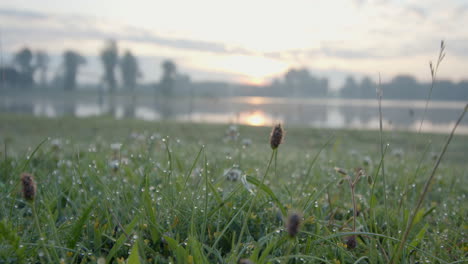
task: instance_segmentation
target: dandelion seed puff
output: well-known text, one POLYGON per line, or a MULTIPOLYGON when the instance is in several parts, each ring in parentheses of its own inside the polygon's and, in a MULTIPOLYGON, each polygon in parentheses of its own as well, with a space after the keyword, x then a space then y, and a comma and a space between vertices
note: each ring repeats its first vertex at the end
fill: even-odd
POLYGON ((232 181, 234 182, 240 179, 242 174, 241 170, 233 168, 232 168, 224 171, 224 176, 228 181, 232 181))
POLYGON ((62 141, 63 140, 56 138, 51 141, 52 149, 56 151, 60 149, 62 145, 62 141))
POLYGON ((225 137, 225 141, 237 141, 238 138, 240 134, 236 125, 232 125, 226 130, 225 137))
POLYGON ((122 144, 120 143, 112 143, 110 146, 111 150, 115 151, 119 151, 121 148, 122 144))
POLYGON ((119 160, 113 160, 109 162, 109 167, 115 172, 117 172, 119 169, 120 165, 119 160))
POLYGON ((271 134, 270 135, 270 144, 272 149, 277 149, 282 142, 283 141, 284 131, 281 125, 282 124, 277 124, 272 130, 271 134))
POLYGON ((34 200, 36 193, 36 184, 32 175, 28 173, 23 173, 21 176, 22 189, 23 195, 25 199, 30 201, 34 200))

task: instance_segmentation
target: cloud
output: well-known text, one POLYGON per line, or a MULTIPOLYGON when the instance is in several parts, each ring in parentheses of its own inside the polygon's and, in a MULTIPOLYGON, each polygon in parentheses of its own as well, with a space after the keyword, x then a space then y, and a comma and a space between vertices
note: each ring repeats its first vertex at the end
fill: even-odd
POLYGON ((4 8, 0 8, 0 16, 6 17, 10 17, 26 19, 42 19, 47 18, 47 15, 43 14, 43 13, 31 11, 23 10, 12 9, 4 8))
POLYGON ((427 12, 424 8, 416 6, 407 6, 405 9, 407 15, 410 15, 416 17, 420 19, 426 19, 427 17, 427 12))
MULTIPOLYGON (((162 36, 148 30, 131 26, 123 25, 119 25, 113 22, 88 17, 55 15, 21 10, 5 9, 0 9, 0 17, 9 18, 7 23, 3 25, 2 30, 5 39, 9 39, 17 41, 24 37, 30 40, 96 40, 115 39, 119 41, 126 41, 157 45, 176 49, 216 53, 231 53, 247 55, 252 54, 249 50, 241 48, 232 48, 223 43, 162 36), (35 23, 31 23, 31 19, 36 19, 35 23)), ((7 44, 13 45, 12 41, 7 40, 7 44)))

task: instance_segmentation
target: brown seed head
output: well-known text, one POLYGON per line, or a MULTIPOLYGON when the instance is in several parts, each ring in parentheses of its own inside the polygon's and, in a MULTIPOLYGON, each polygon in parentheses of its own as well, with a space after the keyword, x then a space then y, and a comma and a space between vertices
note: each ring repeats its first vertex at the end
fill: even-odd
POLYGON ((277 124, 273 129, 270 135, 270 144, 272 149, 276 149, 282 143, 284 135, 284 131, 281 125, 282 124, 277 124))
POLYGON ((348 237, 346 244, 348 249, 352 250, 352 249, 356 248, 357 244, 356 236, 355 235, 351 235, 353 236, 348 237))
POLYGON ((343 175, 346 176, 348 175, 346 171, 344 169, 337 167, 335 167, 334 170, 338 173, 343 175))
POLYGON ((22 189, 23 195, 25 199, 30 201, 34 200, 36 193, 36 184, 32 175, 28 173, 23 173, 21 176, 22 189))
POLYGON ((253 264, 253 262, 251 260, 247 259, 240 259, 238 263, 239 264, 253 264))
POLYGON ((301 223, 302 216, 298 213, 291 213, 288 217, 286 225, 286 229, 290 237, 295 237, 299 231, 299 230, 301 223))

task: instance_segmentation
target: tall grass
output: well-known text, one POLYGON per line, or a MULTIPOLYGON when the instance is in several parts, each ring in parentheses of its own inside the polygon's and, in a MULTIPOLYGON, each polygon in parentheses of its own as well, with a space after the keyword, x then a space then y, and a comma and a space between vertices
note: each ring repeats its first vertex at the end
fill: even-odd
MULTIPOLYGON (((420 135, 408 133, 387 133, 383 156, 375 144, 380 132, 358 131, 344 131, 330 138, 330 131, 298 128, 288 128, 288 139, 280 147, 276 174, 268 168, 275 160, 268 142, 268 129, 239 127, 239 141, 222 141, 224 126, 194 125, 189 133, 185 124, 154 124, 137 121, 114 121, 90 119, 81 120, 68 118, 58 120, 0 116, 3 137, 10 137, 7 157, 2 157, 0 170, 9 172, 0 176, 2 207, 10 209, 0 211, 1 220, 0 259, 5 263, 50 262, 62 261, 66 263, 173 263, 230 263, 248 259, 254 263, 387 263, 394 255, 394 262, 430 261, 447 264, 464 258, 463 222, 467 211, 461 200, 466 190, 466 165, 460 161, 468 147, 466 137, 453 135, 453 148, 445 148, 444 136, 433 135, 433 146, 444 147, 445 163, 427 158, 422 161, 419 154, 427 147, 420 135), (424 195, 432 201, 415 208, 424 189, 410 188, 400 209, 398 208, 407 179, 415 171, 432 172, 435 164, 439 164, 427 186, 435 186, 424 195), (38 188, 35 204, 38 224, 34 224, 33 210, 21 196, 19 188, 19 173, 27 170, 35 176, 38 188), (332 171, 336 165, 350 171, 360 166, 367 174, 352 190, 339 182, 344 179, 332 171), (298 211, 302 217, 297 235, 292 239, 285 226, 288 210, 298 211), (224 170, 239 165, 244 180, 231 181, 224 178, 224 170), (31 142, 43 137, 62 135, 62 145, 56 146, 49 140, 28 150, 31 142), (384 204, 384 188, 382 179, 377 176, 385 156, 388 197, 387 209, 384 204), (112 162, 115 156, 111 143, 123 143, 118 154, 119 165, 116 170, 112 162), (20 136, 17 132, 27 124, 34 124, 37 129, 20 136), (404 148, 404 157, 391 154, 393 148, 404 148), (252 138, 252 146, 243 147, 240 138, 252 138), (351 250, 347 243, 354 235, 357 247, 351 250), (404 232, 411 215, 413 228, 404 232), (395 256, 398 247, 403 247, 399 257, 395 256), (390 220, 386 222, 386 209, 390 220), (416 149, 405 148, 409 144, 416 149), (132 127, 127 130, 118 127, 132 127)), ((418 176, 413 181, 418 186, 428 180, 418 176)))

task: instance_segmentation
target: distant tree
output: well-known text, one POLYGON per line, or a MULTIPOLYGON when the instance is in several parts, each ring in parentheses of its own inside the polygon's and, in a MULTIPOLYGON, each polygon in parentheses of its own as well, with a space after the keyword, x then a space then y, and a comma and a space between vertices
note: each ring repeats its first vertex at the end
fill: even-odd
POLYGON ((160 83, 163 94, 167 96, 171 95, 175 85, 175 83, 177 76, 177 69, 176 65, 173 61, 169 60, 165 60, 162 64, 163 74, 160 83))
POLYGON ((344 97, 349 98, 357 98, 360 96, 360 92, 358 84, 352 76, 348 76, 346 79, 341 91, 341 95, 344 97))
POLYGON ((424 98, 428 91, 424 91, 421 86, 413 76, 407 75, 399 75, 394 77, 391 81, 383 86, 384 96, 388 98, 400 98, 411 99, 424 98))
POLYGON ((65 90, 74 90, 76 87, 76 78, 78 71, 79 66, 85 64, 86 62, 85 58, 78 53, 73 51, 67 51, 63 54, 64 66, 64 72, 63 81, 65 90))
POLYGON ((47 73, 49 61, 49 57, 46 52, 42 51, 38 51, 35 55, 35 63, 36 67, 39 71, 40 77, 40 84, 43 88, 44 87, 47 85, 47 73))
POLYGON ((110 92, 114 92, 116 88, 116 86, 115 69, 118 63, 118 51, 116 42, 114 40, 110 40, 109 42, 108 40, 107 46, 102 50, 101 54, 101 58, 104 68, 104 80, 108 87, 110 92))
POLYGON ((24 48, 14 55, 14 65, 19 69, 21 76, 22 82, 25 86, 30 87, 32 86, 34 82, 33 77, 34 71, 35 69, 32 64, 33 55, 30 49, 28 48, 24 48))
POLYGON ((122 58, 120 62, 120 67, 122 75, 123 83, 126 88, 132 90, 134 90, 137 82, 137 78, 141 76, 141 74, 139 70, 137 59, 134 57, 130 51, 127 51, 122 58))
POLYGON ((289 95, 297 96, 302 95, 324 96, 327 94, 328 86, 328 80, 325 79, 321 80, 311 75, 309 71, 305 67, 300 69, 291 69, 284 75, 285 84, 289 90, 289 95))
POLYGON ((20 72, 16 69, 12 67, 0 67, 0 79, 1 77, 0 86, 0 90, 6 88, 16 88, 21 85, 22 80, 20 72))
POLYGON ((377 85, 367 76, 363 78, 360 84, 359 91, 359 98, 374 98, 376 97, 376 93, 377 85))

